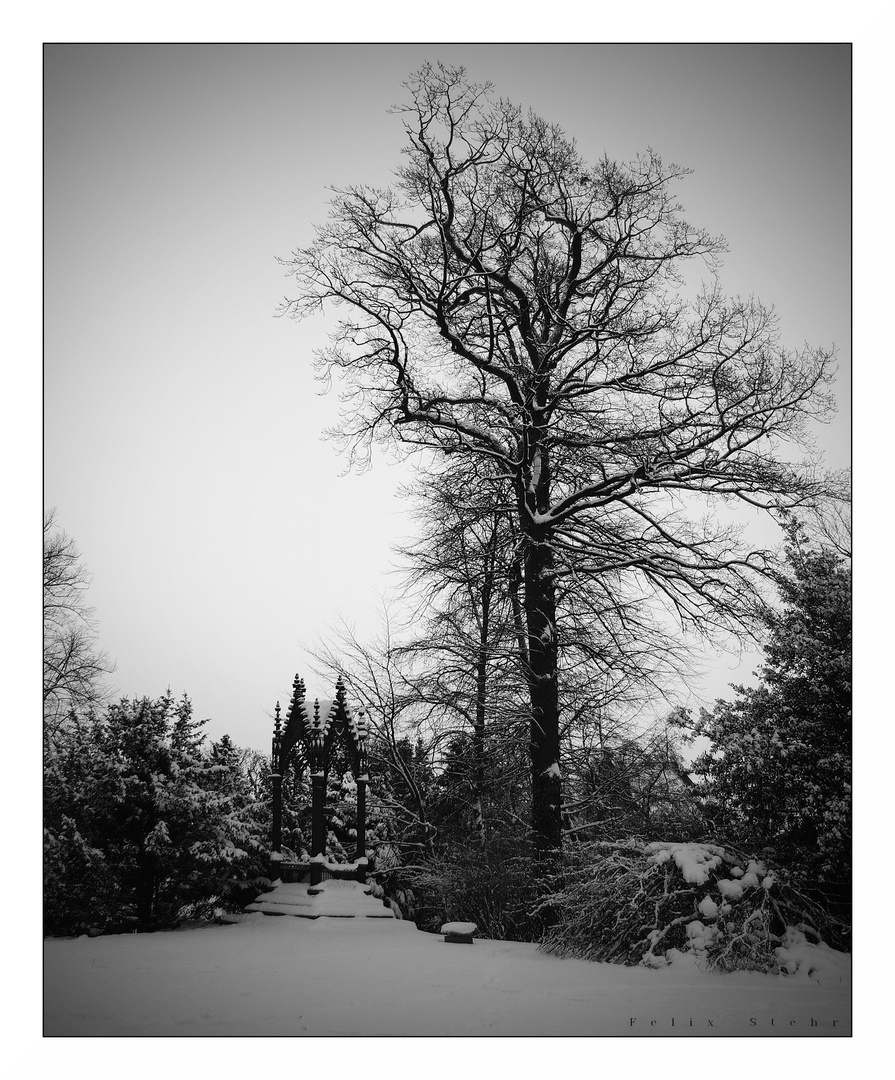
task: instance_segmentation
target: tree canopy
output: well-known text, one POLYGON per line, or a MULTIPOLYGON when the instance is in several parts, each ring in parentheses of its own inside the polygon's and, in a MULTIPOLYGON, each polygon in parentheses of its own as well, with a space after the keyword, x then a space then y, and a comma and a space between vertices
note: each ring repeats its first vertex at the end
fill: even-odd
POLYGON ((687 223, 672 189, 687 171, 648 151, 630 162, 586 161, 562 130, 470 81, 463 70, 427 65, 407 82, 410 101, 399 110, 406 132, 405 161, 392 188, 351 187, 336 193, 326 225, 287 264, 298 291, 282 310, 299 318, 335 302, 343 316, 319 362, 322 377, 341 376, 346 406, 339 434, 364 464, 376 439, 437 452, 449 472, 455 460, 499 480, 512 518, 521 566, 530 726, 533 835, 545 853, 560 846, 559 675, 564 620, 575 596, 587 596, 590 617, 624 653, 656 628, 647 612, 662 604, 681 627, 707 632, 739 627, 755 596, 755 576, 767 567, 763 554, 746 549, 712 504, 727 499, 775 510, 808 502, 824 489, 815 467, 792 453, 811 421, 828 414, 832 354, 822 347, 791 351, 780 345, 774 314, 755 299, 725 298, 716 274, 724 243, 687 223), (707 277, 697 288, 689 267, 707 277))

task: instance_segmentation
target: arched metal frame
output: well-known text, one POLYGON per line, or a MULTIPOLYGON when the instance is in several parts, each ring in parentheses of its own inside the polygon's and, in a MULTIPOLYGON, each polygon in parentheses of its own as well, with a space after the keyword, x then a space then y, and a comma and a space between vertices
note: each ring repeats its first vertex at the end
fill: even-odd
POLYGON ((305 683, 296 675, 288 714, 284 725, 280 715, 280 703, 276 705, 272 752, 272 851, 279 855, 282 844, 282 799, 283 779, 290 766, 290 756, 296 746, 300 746, 311 776, 312 790, 311 885, 319 884, 322 878, 326 836, 325 821, 326 782, 333 745, 338 737, 347 749, 349 764, 357 787, 356 851, 355 862, 357 877, 364 881, 366 868, 365 844, 366 838, 367 734, 366 714, 362 709, 352 713, 347 704, 345 688, 341 676, 337 682, 335 700, 325 704, 325 716, 317 699, 310 709, 305 701, 305 683))

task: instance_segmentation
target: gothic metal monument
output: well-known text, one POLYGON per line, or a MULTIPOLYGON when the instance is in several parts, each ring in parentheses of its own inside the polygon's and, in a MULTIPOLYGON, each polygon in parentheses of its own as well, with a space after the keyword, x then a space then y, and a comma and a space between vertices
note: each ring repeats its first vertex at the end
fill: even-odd
MULTIPOLYGON (((272 860, 282 864, 282 817, 283 779, 290 770, 309 769, 312 787, 312 829, 309 872, 311 886, 319 884, 327 867, 325 855, 326 832, 325 811, 327 780, 334 743, 340 738, 346 750, 350 768, 357 787, 356 846, 355 862, 343 868, 361 881, 365 881, 367 862, 365 851, 366 832, 367 740, 368 731, 366 713, 361 709, 354 712, 347 705, 345 688, 341 678, 337 681, 335 698, 330 701, 315 700, 312 707, 305 702, 305 683, 296 674, 288 713, 284 725, 280 713, 280 703, 276 704, 272 751, 272 860)), ((272 876, 280 877, 280 867, 272 867, 272 876)))

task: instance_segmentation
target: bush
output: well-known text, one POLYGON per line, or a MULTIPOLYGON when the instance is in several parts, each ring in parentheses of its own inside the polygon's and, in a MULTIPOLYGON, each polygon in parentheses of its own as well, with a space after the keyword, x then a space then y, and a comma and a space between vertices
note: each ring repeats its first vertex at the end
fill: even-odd
POLYGON ((785 874, 731 850, 707 844, 645 843, 630 841, 587 845, 572 856, 573 865, 567 867, 564 884, 546 900, 556 919, 543 938, 541 948, 555 955, 654 967, 687 957, 701 967, 729 971, 735 970, 782 971, 790 956, 780 952, 800 936, 806 941, 841 948, 846 944, 843 928, 833 923, 820 907, 800 894, 788 883, 785 874))
POLYGON ((542 918, 533 914, 542 891, 537 865, 524 845, 506 840, 494 840, 484 848, 452 848, 416 868, 406 868, 388 877, 385 892, 398 903, 405 916, 414 920, 420 929, 436 932, 445 921, 475 922, 482 936, 500 940, 539 941, 544 929, 542 918))

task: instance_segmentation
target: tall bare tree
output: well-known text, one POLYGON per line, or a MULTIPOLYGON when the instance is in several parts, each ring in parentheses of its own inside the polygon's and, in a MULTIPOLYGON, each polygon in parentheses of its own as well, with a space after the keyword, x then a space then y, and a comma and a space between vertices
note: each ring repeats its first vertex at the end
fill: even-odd
POLYGON ((71 709, 78 710, 104 699, 103 677, 115 670, 107 655, 97 648, 97 632, 92 609, 85 600, 90 578, 73 539, 56 525, 54 510, 44 515, 43 534, 43 602, 44 624, 43 653, 43 700, 45 735, 53 737, 71 709))
POLYGON ((408 81, 409 103, 401 108, 407 139, 405 161, 392 188, 352 187, 337 194, 315 241, 287 262, 298 289, 282 310, 299 318, 333 302, 347 310, 319 362, 322 376, 342 375, 346 399, 341 435, 362 463, 376 438, 465 458, 486 458, 509 486, 520 544, 530 718, 532 829, 540 851, 547 855, 561 844, 560 704, 557 614, 561 595, 586 580, 601 585, 607 606, 623 615, 645 601, 660 600, 681 626, 707 632, 737 626, 763 564, 713 512, 715 503, 733 500, 771 509, 810 501, 823 487, 809 463, 795 464, 778 447, 802 439, 808 421, 828 413, 831 353, 821 348, 792 352, 780 346, 773 314, 755 300, 726 300, 714 275, 723 243, 686 223, 670 189, 686 172, 648 152, 626 165, 603 159, 588 165, 560 128, 491 95, 491 86, 472 84, 463 70, 426 66, 408 81), (707 271, 709 283, 694 291, 683 272, 697 262, 707 271))

